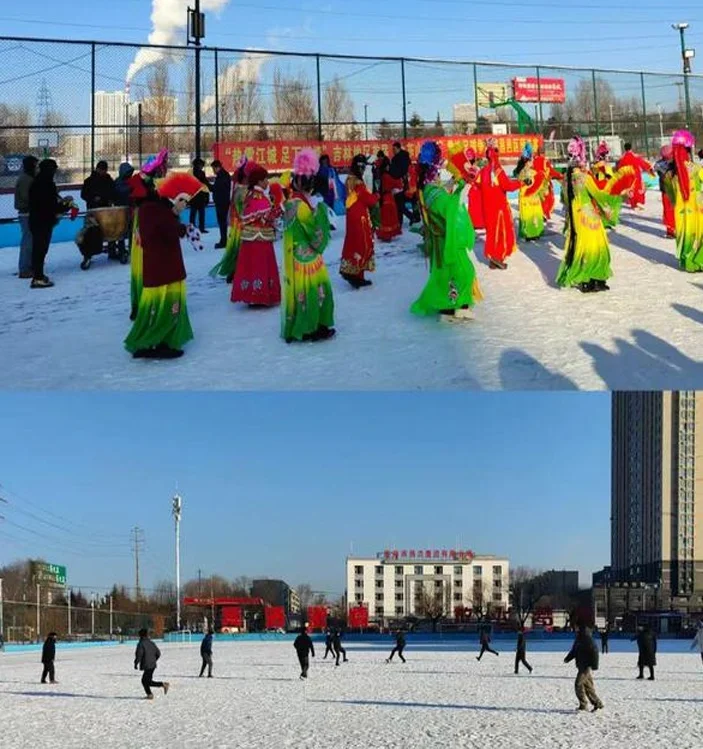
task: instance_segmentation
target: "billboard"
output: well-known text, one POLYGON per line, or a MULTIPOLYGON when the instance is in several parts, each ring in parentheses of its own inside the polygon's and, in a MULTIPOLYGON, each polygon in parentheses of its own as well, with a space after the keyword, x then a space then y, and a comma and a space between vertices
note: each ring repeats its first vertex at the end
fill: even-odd
POLYGON ((309 606, 307 610, 307 623, 309 631, 320 630, 326 629, 328 616, 327 607, 323 605, 319 605, 317 606, 309 606))
POLYGON ((489 107, 495 103, 500 103, 510 98, 510 86, 505 83, 477 83, 477 97, 479 107, 489 107))
POLYGON ((39 561, 31 561, 30 566, 31 574, 35 584, 46 585, 65 586, 67 578, 66 567, 59 565, 51 564, 39 561))
POLYGON ((267 630, 278 629, 285 629, 286 625, 286 619, 285 608, 282 606, 266 606, 264 610, 265 620, 265 627, 267 630))
POLYGON ((557 78, 517 77, 513 81, 513 96, 516 101, 524 103, 564 103, 566 100, 566 87, 564 79, 557 78))
POLYGON ((351 628, 364 628, 368 627, 369 616, 368 613, 368 607, 359 605, 359 606, 350 607, 348 617, 348 626, 351 628))

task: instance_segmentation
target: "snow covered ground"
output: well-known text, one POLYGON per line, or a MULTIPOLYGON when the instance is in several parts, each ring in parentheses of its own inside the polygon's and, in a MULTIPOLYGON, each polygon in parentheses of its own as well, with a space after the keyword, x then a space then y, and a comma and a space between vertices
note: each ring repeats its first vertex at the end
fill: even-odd
POLYGON ((611 235, 614 273, 609 293, 584 295, 575 290, 557 289, 554 280, 563 250, 562 218, 557 214, 541 242, 524 244, 506 272, 490 271, 482 257, 483 241, 478 239, 476 263, 486 300, 475 309, 475 320, 451 323, 411 316, 409 307, 424 285, 427 273, 416 235, 407 233, 389 245, 378 244, 378 268, 372 287, 354 292, 337 275, 345 225, 341 219, 327 255, 335 290, 338 338, 319 344, 286 345, 279 337, 279 310, 252 310, 229 302, 229 290, 224 281, 211 279, 206 272, 219 258, 213 231, 206 236, 206 251, 198 254, 183 246, 189 273, 189 309, 196 337, 181 360, 168 362, 132 360, 121 345, 128 331, 129 271, 101 256, 88 273, 80 271, 78 249, 68 242, 51 248, 47 269, 57 286, 49 290, 32 290, 16 277, 17 250, 0 250, 0 388, 7 389, 508 389, 696 389, 703 384, 703 277, 678 271, 673 242, 662 235, 659 195, 650 191, 646 212, 624 211, 624 223, 611 235))
POLYGON ((473 746, 523 749, 533 747, 620 749, 624 747, 694 749, 703 745, 703 667, 697 654, 660 653, 656 682, 636 681, 636 655, 617 651, 603 657, 595 686, 606 708, 597 714, 577 713, 573 691, 574 665, 562 663, 564 652, 527 651, 535 673, 512 675, 512 650, 507 647, 499 657, 487 655, 477 664, 474 648, 461 650, 414 647, 410 639, 406 663, 385 664, 386 647, 347 644, 349 662, 337 668, 319 656, 313 660, 308 683, 301 683, 292 643, 215 643, 215 679, 198 679, 198 643, 165 645, 157 677, 171 681, 171 690, 166 697, 157 689, 155 702, 144 701, 139 674, 132 669, 133 646, 58 652, 56 685, 39 685, 39 654, 0 655, 0 745, 13 749, 70 747, 74 749, 150 749, 294 747, 298 749, 392 749, 473 746))

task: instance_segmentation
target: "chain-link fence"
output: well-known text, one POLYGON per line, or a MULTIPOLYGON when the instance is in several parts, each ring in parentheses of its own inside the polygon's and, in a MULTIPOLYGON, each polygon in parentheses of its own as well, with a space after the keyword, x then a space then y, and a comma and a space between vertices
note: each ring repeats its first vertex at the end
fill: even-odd
POLYGON ((302 141, 349 141, 489 133, 538 133, 555 144, 578 132, 592 141, 606 137, 633 144, 636 150, 653 156, 673 130, 688 126, 698 136, 703 135, 703 77, 653 73, 394 58, 376 58, 251 51, 233 49, 136 46, 127 44, 0 37, 0 189, 12 187, 21 154, 52 155, 59 163, 62 184, 80 183, 98 159, 106 159, 113 171, 123 159, 138 163, 161 147, 169 147, 174 165, 186 167, 198 151, 207 156, 215 142, 302 141), (200 69, 199 124, 196 103, 196 70, 200 69))

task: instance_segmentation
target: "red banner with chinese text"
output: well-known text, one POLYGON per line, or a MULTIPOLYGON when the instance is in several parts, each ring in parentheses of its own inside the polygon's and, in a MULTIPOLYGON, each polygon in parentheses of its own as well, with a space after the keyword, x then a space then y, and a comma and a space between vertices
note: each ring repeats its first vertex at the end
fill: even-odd
POLYGON ((309 606, 307 610, 307 620, 309 631, 322 630, 326 629, 328 615, 326 606, 309 606))
POLYGON ((349 609, 348 620, 348 626, 351 628, 364 628, 368 627, 369 615, 367 606, 356 606, 349 609))
POLYGON ((513 78, 513 93, 515 101, 526 103, 565 103, 566 99, 566 87, 564 79, 550 78, 522 77, 513 78))
POLYGON ((285 608, 282 606, 266 606, 264 610, 265 618, 265 627, 267 630, 276 629, 284 629, 286 625, 286 621, 285 608))
MULTIPOLYGON (((271 171, 285 171, 291 169, 296 155, 302 148, 309 147, 313 148, 319 153, 326 153, 335 167, 348 167, 353 157, 359 153, 375 156, 380 149, 391 157, 393 139, 385 140, 350 141, 329 141, 322 143, 311 141, 258 141, 224 142, 213 144, 213 156, 222 162, 224 168, 232 173, 243 155, 271 171)), ((530 143, 534 149, 543 145, 543 136, 531 134, 517 135, 483 135, 449 136, 434 138, 441 146, 445 154, 458 143, 464 148, 472 148, 480 157, 484 154, 486 141, 491 137, 497 144, 501 155, 508 158, 519 158, 525 144, 530 143)), ((403 144, 410 154, 412 159, 416 160, 420 149, 426 138, 403 140, 403 144)))

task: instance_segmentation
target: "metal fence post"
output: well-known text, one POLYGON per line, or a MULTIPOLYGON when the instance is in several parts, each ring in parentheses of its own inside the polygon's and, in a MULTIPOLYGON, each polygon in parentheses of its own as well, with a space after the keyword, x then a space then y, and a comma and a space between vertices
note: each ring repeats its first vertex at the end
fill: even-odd
POLYGON ((644 73, 640 71, 641 88, 642 96, 643 118, 644 129, 645 147, 646 152, 649 154, 649 142, 647 120, 646 95, 645 90, 644 73))
POLYGON ((96 82, 96 46, 94 42, 91 45, 91 135, 90 139, 91 143, 91 169, 95 162, 95 143, 96 139, 95 126, 95 104, 96 82))
POLYGON ((540 130, 542 129, 544 120, 543 115, 543 109, 541 95, 541 75, 540 66, 536 66, 537 84, 538 106, 538 126, 540 130))
POLYGON ((477 67, 476 63, 473 63, 474 96, 475 110, 475 134, 479 134, 479 101, 478 84, 477 67))
POLYGON ((142 104, 140 101, 138 104, 138 157, 139 155, 138 161, 141 165, 143 161, 143 152, 142 129, 142 104))
POLYGON ((599 120, 597 88, 596 73, 595 69, 592 69, 593 98, 594 102, 594 112, 596 135, 596 140, 600 141, 599 120))
POLYGON ((405 59, 401 57, 401 80, 403 103, 402 111, 403 113, 403 124, 402 129, 403 135, 403 139, 407 139, 407 99, 405 71, 405 59))
POLYGON ((317 97, 318 141, 323 142, 322 110, 321 76, 320 69, 320 55, 316 54, 316 66, 317 88, 317 97))
POLYGON ((214 53, 215 80, 214 81, 215 109, 215 141, 219 143, 220 137, 220 118, 219 95, 219 71, 218 48, 215 48, 214 53))

